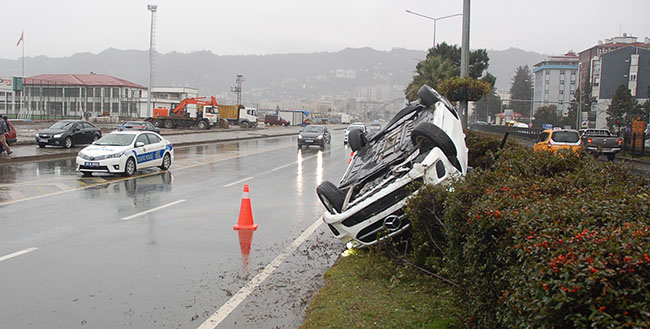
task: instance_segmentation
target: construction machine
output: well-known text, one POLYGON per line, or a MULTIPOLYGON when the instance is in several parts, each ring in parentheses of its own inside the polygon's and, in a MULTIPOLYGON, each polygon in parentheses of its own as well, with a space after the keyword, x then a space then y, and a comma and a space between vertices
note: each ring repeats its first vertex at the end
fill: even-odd
POLYGON ((206 97, 200 97, 186 98, 171 108, 154 108, 153 116, 144 120, 149 121, 155 126, 170 129, 181 127, 192 127, 196 126, 200 129, 208 129, 219 124, 220 119, 218 105, 215 97, 211 96, 210 100, 206 100, 206 97))

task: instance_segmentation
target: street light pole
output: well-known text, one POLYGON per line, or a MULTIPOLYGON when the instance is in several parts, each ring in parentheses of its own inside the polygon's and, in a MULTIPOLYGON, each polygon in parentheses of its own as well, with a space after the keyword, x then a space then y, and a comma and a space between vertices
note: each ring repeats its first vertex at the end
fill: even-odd
POLYGON ((149 4, 151 5, 147 5, 147 10, 151 11, 151 18, 150 37, 149 60, 149 83, 147 95, 147 102, 146 117, 152 117, 151 111, 152 107, 151 105, 151 101, 153 73, 154 40, 155 15, 157 11, 157 5, 153 5, 149 4))
POLYGON ((436 46, 436 24, 438 20, 440 20, 457 16, 462 16, 462 14, 454 14, 445 16, 437 17, 436 18, 425 15, 408 10, 406 10, 406 12, 411 14, 425 18, 433 21, 433 48, 437 47, 436 46))
MULTIPOLYGON (((463 0, 463 23, 462 34, 461 57, 461 63, 460 74, 462 78, 469 78, 469 57, 470 49, 469 51, 470 37, 470 0, 463 0)), ((467 128, 468 101, 465 99, 460 102, 459 107, 462 117, 463 128, 467 128)))

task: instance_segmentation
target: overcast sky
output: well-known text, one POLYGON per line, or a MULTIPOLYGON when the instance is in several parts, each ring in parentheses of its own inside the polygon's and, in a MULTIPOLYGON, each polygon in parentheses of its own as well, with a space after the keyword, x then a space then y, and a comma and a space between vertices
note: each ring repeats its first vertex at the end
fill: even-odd
MULTIPOLYGON (((433 21, 407 13, 406 9, 432 17, 439 17, 462 13, 462 0, 216 0, 208 1, 186 0, 24 0, 18 1, 2 0, 0 5, 3 27, 0 37, 0 59, 19 59, 23 48, 16 45, 24 30, 25 56, 65 57, 81 52, 98 53, 108 48, 145 50, 149 48, 150 14, 146 4, 157 4, 155 48, 159 53, 200 51, 206 50, 218 55, 305 53, 338 51, 347 48, 370 47, 379 50, 398 48, 426 50, 433 44, 433 21)), ((598 41, 625 33, 638 37, 640 41, 650 36, 650 0, 482 0, 473 0, 471 7, 470 49, 502 50, 512 47, 553 55, 563 54, 570 50, 581 51, 595 45, 598 41)), ((460 45, 462 17, 458 16, 436 21, 436 41, 460 45)))

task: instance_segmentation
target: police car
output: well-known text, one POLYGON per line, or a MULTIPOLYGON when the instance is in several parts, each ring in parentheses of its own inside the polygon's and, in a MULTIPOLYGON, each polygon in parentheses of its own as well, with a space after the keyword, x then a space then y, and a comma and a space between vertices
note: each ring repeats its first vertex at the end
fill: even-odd
POLYGON ((171 165, 174 155, 173 144, 156 133, 148 131, 114 131, 102 137, 91 145, 84 148, 79 152, 76 158, 77 171, 81 172, 84 176, 89 176, 93 173, 119 173, 125 176, 131 176, 138 170, 157 166, 162 170, 167 170, 171 165))

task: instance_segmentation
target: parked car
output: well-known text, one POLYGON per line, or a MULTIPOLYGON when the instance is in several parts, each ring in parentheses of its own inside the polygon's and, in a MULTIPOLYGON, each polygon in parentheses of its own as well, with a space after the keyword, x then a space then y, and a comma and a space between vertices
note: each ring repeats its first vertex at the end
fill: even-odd
POLYGON ((120 173, 126 176, 131 176, 138 170, 158 166, 162 170, 166 170, 171 166, 174 155, 173 144, 156 133, 147 131, 126 130, 111 132, 92 144, 80 150, 76 158, 77 171, 81 172, 84 176, 89 176, 93 173, 120 173))
POLYGON ((622 138, 616 136, 606 129, 584 129, 581 135, 582 146, 591 154, 597 157, 602 154, 607 156, 607 160, 613 161, 617 153, 621 151, 623 142, 622 138))
POLYGON ((344 144, 348 144, 348 138, 351 130, 358 129, 362 131, 362 133, 366 134, 367 132, 367 128, 364 123, 360 122, 352 122, 346 129, 344 135, 344 144))
POLYGON ((533 147, 534 151, 546 151, 557 152, 568 151, 577 152, 582 149, 580 136, 578 130, 568 129, 548 129, 540 133, 533 147))
POLYGON ((36 143, 42 148, 47 145, 60 146, 66 148, 70 148, 76 145, 89 144, 101 138, 102 134, 100 128, 89 122, 80 120, 62 120, 55 123, 48 128, 37 132, 35 136, 36 143))
POLYGON ((307 146, 314 145, 321 146, 319 147, 324 148, 327 143, 328 145, 331 141, 331 136, 327 128, 327 127, 319 125, 309 125, 302 130, 299 134, 297 140, 298 148, 302 148, 302 146, 307 145, 307 146))
POLYGON ((288 126, 289 124, 290 123, 286 120, 278 117, 279 116, 273 115, 265 115, 264 122, 264 124, 269 125, 279 125, 288 126))
POLYGON ((152 131, 157 133, 160 134, 160 128, 159 128, 155 126, 150 122, 146 121, 127 121, 116 127, 119 131, 126 130, 141 130, 152 131))
POLYGON ((344 242, 348 242, 356 246, 367 246, 377 243, 381 231, 387 232, 383 237, 396 236, 406 231, 410 225, 404 214, 403 208, 412 194, 424 183, 431 184, 445 184, 467 173, 467 162, 468 152, 459 114, 449 101, 432 88, 425 85, 418 92, 420 99, 412 103, 397 113, 389 123, 378 133, 367 139, 361 129, 351 129, 349 135, 349 145, 354 153, 341 180, 337 185, 327 180, 317 187, 316 192, 326 210, 323 215, 323 219, 333 234, 344 242))

